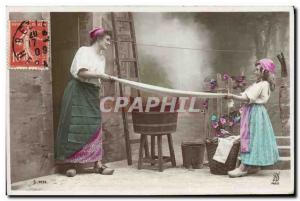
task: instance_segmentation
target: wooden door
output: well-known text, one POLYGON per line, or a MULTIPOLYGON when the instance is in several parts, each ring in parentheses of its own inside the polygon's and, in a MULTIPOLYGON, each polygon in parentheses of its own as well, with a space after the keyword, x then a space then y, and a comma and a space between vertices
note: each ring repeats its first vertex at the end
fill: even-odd
POLYGON ((65 87, 70 79, 71 79, 70 68, 73 58, 76 52, 79 47, 79 22, 78 24, 79 17, 79 13, 67 13, 51 13, 51 22, 52 44, 51 48, 52 50, 51 54, 52 62, 52 74, 53 104, 53 118, 54 136, 56 136, 57 129, 58 125, 61 103, 65 87))

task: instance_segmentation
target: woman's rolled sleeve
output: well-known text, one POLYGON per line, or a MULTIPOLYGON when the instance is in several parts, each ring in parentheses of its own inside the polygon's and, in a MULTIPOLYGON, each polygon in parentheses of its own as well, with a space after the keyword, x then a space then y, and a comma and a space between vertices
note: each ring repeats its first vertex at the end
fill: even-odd
POLYGON ((89 69, 82 67, 85 65, 80 61, 83 61, 84 56, 83 53, 83 49, 81 48, 80 47, 76 53, 71 66, 70 71, 73 77, 81 80, 83 79, 79 77, 78 74, 81 70, 87 70, 89 69))

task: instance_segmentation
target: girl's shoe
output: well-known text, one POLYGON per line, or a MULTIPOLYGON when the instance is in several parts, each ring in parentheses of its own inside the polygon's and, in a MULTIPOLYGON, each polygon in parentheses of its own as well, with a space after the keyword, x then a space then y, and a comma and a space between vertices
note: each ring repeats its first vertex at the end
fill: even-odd
POLYGON ((259 167, 252 167, 247 170, 248 174, 255 174, 261 170, 261 168, 259 167))
POLYGON ((107 166, 103 165, 101 167, 97 167, 95 166, 94 168, 95 172, 103 175, 112 175, 114 173, 114 169, 108 168, 107 166))
POLYGON ((233 170, 228 172, 229 177, 233 178, 238 177, 246 176, 248 172, 247 171, 243 171, 239 168, 237 168, 233 170))

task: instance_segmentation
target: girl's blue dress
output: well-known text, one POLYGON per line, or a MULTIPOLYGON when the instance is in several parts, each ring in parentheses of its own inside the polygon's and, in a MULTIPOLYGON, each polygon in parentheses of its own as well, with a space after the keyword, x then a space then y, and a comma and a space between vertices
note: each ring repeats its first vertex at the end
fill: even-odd
POLYGON ((246 165, 261 166, 267 166, 275 164, 279 160, 279 155, 274 132, 272 126, 270 119, 264 104, 268 102, 271 93, 270 90, 270 85, 268 81, 262 81, 264 80, 254 83, 245 90, 241 95, 249 99, 249 104, 245 107, 249 107, 247 111, 251 111, 247 113, 246 121, 248 121, 247 131, 249 136, 245 136, 242 129, 246 129, 241 126, 241 141, 244 139, 249 139, 246 150, 241 151, 241 162, 246 165))
POLYGON ((241 153, 240 158, 241 156, 241 162, 246 165, 261 166, 267 166, 272 165, 278 161, 279 155, 275 137, 271 122, 268 114, 266 109, 263 104, 249 104, 249 107, 251 107, 249 122, 250 135, 249 152, 245 153, 241 153))

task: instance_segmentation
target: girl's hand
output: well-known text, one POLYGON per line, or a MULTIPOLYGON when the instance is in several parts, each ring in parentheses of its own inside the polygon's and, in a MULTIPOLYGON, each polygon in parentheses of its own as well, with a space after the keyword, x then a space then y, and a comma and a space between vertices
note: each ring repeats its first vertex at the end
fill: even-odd
POLYGON ((223 98, 228 99, 233 99, 233 94, 229 93, 227 93, 227 95, 223 98))

